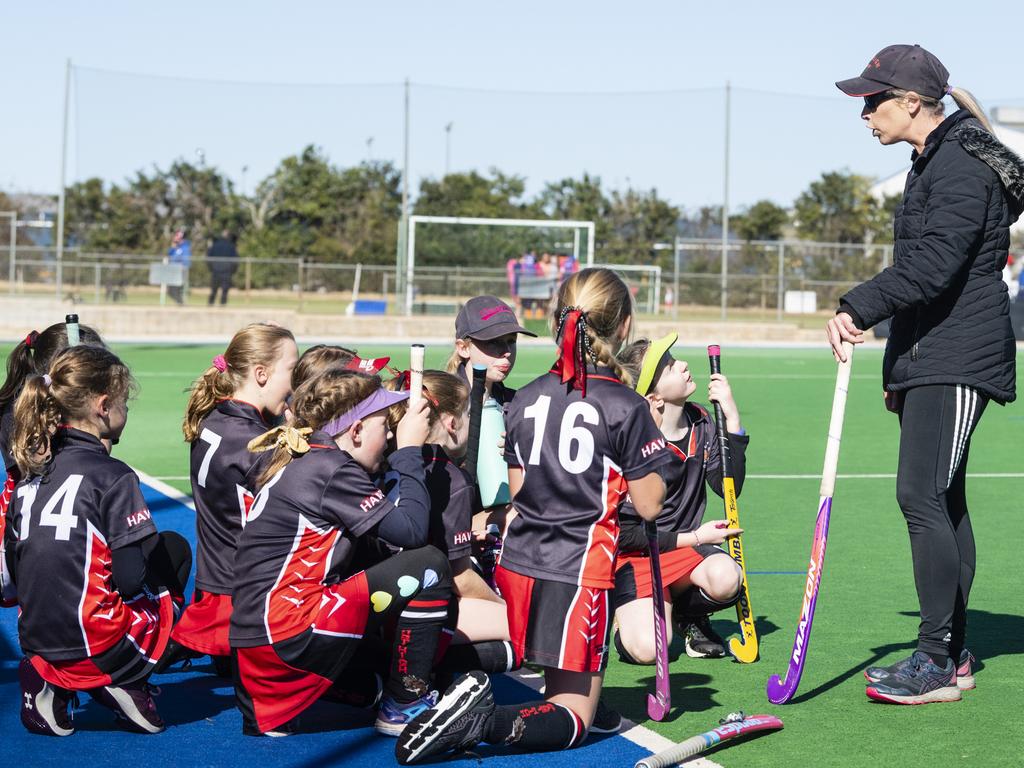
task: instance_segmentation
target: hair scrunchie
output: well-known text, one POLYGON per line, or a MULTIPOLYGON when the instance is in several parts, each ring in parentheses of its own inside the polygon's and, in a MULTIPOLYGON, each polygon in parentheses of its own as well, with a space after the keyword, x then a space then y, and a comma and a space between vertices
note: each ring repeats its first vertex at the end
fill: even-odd
POLYGON ((588 356, 596 367, 597 361, 596 356, 592 350, 588 333, 589 327, 587 313, 579 307, 566 306, 560 314, 556 337, 559 347, 559 358, 556 364, 556 372, 560 374, 562 384, 571 383, 573 388, 581 391, 582 396, 586 397, 587 373, 586 368, 588 356))
POLYGON ((227 371, 228 365, 225 358, 223 354, 217 354, 213 359, 211 364, 215 368, 222 373, 227 371))
POLYGON ((291 426, 281 425, 249 441, 246 448, 253 453, 259 453, 274 450, 279 447, 287 448, 293 456, 300 456, 311 450, 307 438, 314 431, 310 428, 298 428, 291 426))
POLYGON ((38 331, 32 330, 27 335, 24 340, 24 343, 27 349, 32 350, 33 346, 37 339, 39 335, 38 331))
POLYGON ((48 374, 43 374, 42 378, 44 386, 48 389, 52 386, 52 377, 48 374))

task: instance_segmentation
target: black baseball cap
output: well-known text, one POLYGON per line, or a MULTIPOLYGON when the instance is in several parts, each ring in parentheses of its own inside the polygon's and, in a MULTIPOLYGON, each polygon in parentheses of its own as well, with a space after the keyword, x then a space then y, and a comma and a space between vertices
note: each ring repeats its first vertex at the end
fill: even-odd
POLYGON ((471 338, 486 341, 512 333, 520 333, 533 337, 537 336, 519 324, 513 308, 495 296, 485 295, 472 298, 461 308, 455 322, 457 338, 471 338))
POLYGON ((870 96, 895 88, 911 91, 935 99, 942 99, 948 86, 949 72, 937 58, 919 45, 903 45, 888 46, 876 54, 870 61, 860 76, 836 82, 836 86, 848 95, 858 97, 870 96))

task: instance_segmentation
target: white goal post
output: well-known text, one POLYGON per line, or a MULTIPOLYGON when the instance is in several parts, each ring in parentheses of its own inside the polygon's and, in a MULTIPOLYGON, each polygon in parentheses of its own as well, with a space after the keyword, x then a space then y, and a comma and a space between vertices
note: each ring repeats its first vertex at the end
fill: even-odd
POLYGON ((412 215, 408 219, 409 225, 406 246, 405 313, 411 316, 414 302, 414 285, 416 228, 417 224, 481 225, 545 229, 573 229, 574 237, 573 256, 580 259, 580 230, 587 231, 585 265, 593 267, 595 240, 595 224, 591 221, 515 219, 412 215))

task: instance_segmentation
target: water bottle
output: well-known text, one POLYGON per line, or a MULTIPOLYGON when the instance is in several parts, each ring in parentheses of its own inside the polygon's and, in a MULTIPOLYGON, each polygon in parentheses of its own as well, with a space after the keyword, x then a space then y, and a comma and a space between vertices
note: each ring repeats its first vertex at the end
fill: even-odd
POLYGON ((484 508, 507 504, 511 501, 508 476, 508 467, 498 446, 505 428, 502 408, 495 400, 490 398, 484 403, 481 414, 480 438, 477 462, 477 478, 482 504, 484 508))

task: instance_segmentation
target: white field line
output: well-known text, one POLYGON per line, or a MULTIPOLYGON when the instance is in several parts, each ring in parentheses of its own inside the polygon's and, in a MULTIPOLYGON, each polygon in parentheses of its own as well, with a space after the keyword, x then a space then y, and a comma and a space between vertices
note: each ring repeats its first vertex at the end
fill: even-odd
MULTIPOLYGON (((821 474, 747 474, 745 479, 770 480, 820 480, 821 474)), ((865 473, 861 474, 837 474, 837 479, 853 480, 860 479, 894 479, 898 476, 894 473, 865 473)), ((967 478, 986 479, 1017 479, 1024 478, 1024 473, 968 473, 967 478)))
MULTIPOLYGON (((622 726, 619 735, 654 754, 658 753, 675 746, 677 743, 655 732, 644 726, 636 724, 623 717, 622 726)), ((539 693, 543 685, 543 676, 526 668, 505 674, 539 693)), ((685 762, 686 768, 723 768, 721 765, 703 757, 696 757, 685 762)))
POLYGON ((192 498, 169 485, 160 478, 151 476, 133 467, 133 470, 139 478, 141 482, 147 485, 168 497, 183 504, 191 510, 195 511, 195 507, 192 498))

